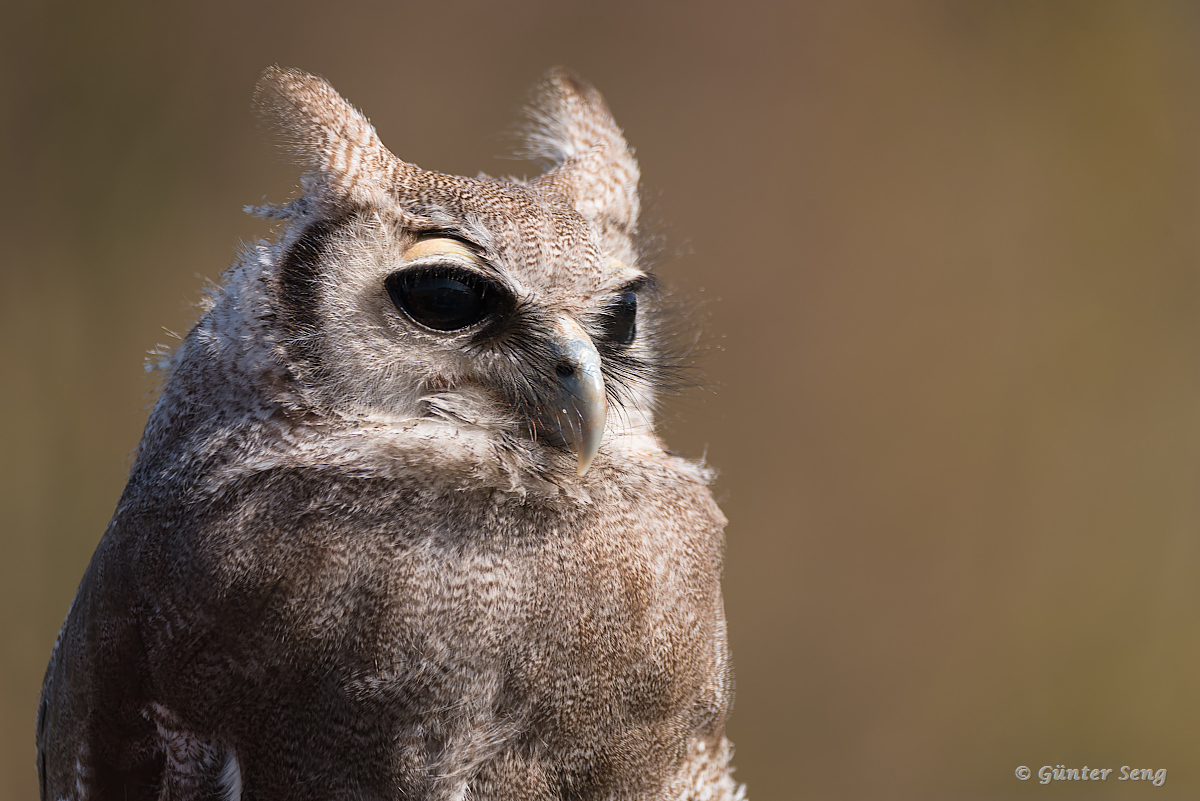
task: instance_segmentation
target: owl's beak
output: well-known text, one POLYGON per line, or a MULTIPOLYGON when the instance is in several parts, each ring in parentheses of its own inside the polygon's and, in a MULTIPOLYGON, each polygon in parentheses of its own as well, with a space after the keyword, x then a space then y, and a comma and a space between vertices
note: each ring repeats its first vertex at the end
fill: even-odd
POLYGON ((557 358, 553 367, 558 388, 553 408, 544 411, 545 421, 578 456, 578 475, 583 476, 587 471, 600 446, 606 424, 607 404, 600 357, 588 334, 575 321, 563 317, 550 343, 557 358))

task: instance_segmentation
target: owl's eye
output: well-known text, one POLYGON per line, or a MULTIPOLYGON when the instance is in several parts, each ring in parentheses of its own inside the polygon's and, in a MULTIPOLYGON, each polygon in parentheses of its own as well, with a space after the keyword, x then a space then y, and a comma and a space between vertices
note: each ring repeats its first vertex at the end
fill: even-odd
POLYGON ((435 268, 418 268, 398 271, 385 278, 385 287, 394 304, 418 324, 437 331, 457 331, 474 325, 494 311, 501 294, 490 281, 474 273, 452 267, 440 266, 435 268))
POLYGON ((637 293, 633 288, 623 290, 616 303, 607 309, 603 318, 604 336, 607 340, 615 344, 627 345, 632 343, 636 335, 637 293))

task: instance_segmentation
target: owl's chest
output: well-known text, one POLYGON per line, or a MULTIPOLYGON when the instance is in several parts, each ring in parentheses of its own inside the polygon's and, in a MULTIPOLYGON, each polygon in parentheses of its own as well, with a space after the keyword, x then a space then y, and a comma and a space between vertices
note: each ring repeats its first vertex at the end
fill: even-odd
POLYGON ((353 485, 316 490, 294 482, 283 502, 241 498, 236 517, 212 521, 203 551, 189 560, 205 574, 185 583, 207 633, 158 643, 193 689, 204 657, 195 644, 219 642, 223 665, 206 667, 206 693, 254 700, 264 710, 294 705, 296 697, 336 718, 377 720, 389 739, 450 725, 564 742, 612 730, 614 720, 686 729, 697 705, 714 710, 723 700, 712 696, 725 660, 719 594, 720 526, 706 489, 645 495, 597 492, 589 503, 537 503, 496 493, 353 485))

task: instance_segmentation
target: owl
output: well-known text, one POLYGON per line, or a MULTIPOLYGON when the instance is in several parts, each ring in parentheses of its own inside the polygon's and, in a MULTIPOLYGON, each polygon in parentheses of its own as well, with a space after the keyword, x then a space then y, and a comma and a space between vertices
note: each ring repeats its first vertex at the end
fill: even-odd
POLYGON ((535 91, 527 145, 546 170, 532 179, 465 178, 423 170, 389 153, 366 118, 321 79, 293 69, 268 68, 258 81, 255 106, 304 173, 295 199, 257 211, 278 221, 277 239, 249 247, 212 291, 198 323, 161 365, 164 379, 123 494, 79 586, 49 663, 37 721, 37 757, 42 799, 302 800, 377 799, 508 801, 643 799, 724 801, 744 796, 732 778, 724 727, 731 700, 731 675, 720 583, 724 519, 709 491, 709 469, 665 450, 653 428, 656 397, 676 364, 662 349, 655 278, 639 257, 639 167, 599 93, 567 70, 553 69, 535 91))

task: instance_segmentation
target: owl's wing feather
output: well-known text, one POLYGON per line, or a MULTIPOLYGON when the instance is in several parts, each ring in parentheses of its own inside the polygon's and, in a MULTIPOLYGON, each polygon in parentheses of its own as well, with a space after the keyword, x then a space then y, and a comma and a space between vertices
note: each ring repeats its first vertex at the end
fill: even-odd
POLYGON ((38 759, 39 777, 43 799, 74 799, 116 797, 132 799, 157 799, 163 771, 162 759, 156 748, 155 725, 144 715, 150 693, 148 664, 138 628, 139 605, 127 562, 112 558, 117 543, 106 538, 94 555, 63 626, 48 668, 38 718, 38 759))

